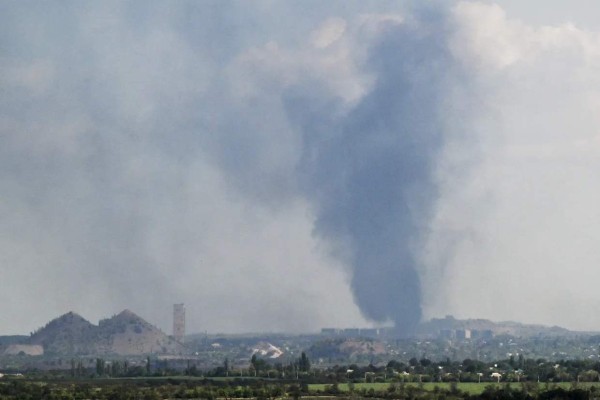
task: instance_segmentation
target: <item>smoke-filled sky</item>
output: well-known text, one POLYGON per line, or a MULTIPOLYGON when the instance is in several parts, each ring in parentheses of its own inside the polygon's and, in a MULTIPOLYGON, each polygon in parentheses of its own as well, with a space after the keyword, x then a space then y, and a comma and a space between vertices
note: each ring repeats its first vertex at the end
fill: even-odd
POLYGON ((188 331, 314 331, 323 326, 395 325, 406 333, 421 319, 446 315, 562 325, 572 329, 600 330, 600 244, 600 12, 593 1, 439 1, 435 2, 337 1, 212 1, 0 2, 0 334, 27 333, 71 309, 94 322, 128 308, 170 333, 172 303, 186 303, 188 331))

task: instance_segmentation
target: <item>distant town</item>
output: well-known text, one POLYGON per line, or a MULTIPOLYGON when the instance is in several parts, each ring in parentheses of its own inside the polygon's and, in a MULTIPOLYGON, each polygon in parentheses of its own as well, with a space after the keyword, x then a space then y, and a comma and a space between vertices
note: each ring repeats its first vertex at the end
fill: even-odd
POLYGON ((232 334, 186 333, 186 305, 173 305, 173 328, 170 336, 130 310, 125 310, 94 325, 78 314, 69 312, 54 319, 28 336, 0 336, 0 399, 16 399, 34 392, 34 398, 50 398, 39 390, 44 387, 51 393, 62 393, 61 398, 90 398, 86 388, 94 387, 98 398, 125 399, 126 393, 136 393, 144 398, 214 398, 218 392, 222 398, 272 398, 310 396, 344 397, 351 393, 359 397, 413 398, 418 392, 420 399, 436 396, 468 399, 474 394, 496 398, 512 398, 510 393, 551 393, 558 396, 587 395, 598 389, 593 382, 600 382, 600 335, 594 333, 574 332, 561 328, 508 322, 498 323, 483 319, 461 320, 449 316, 420 323, 411 337, 399 337, 395 328, 323 328, 315 334, 232 334))
POLYGON ((563 328, 507 322, 497 323, 483 319, 458 320, 450 316, 421 323, 411 337, 399 337, 393 327, 371 328, 322 328, 319 334, 215 334, 186 332, 186 309, 184 304, 174 304, 173 309, 173 328, 170 336, 130 310, 125 310, 94 325, 78 314, 70 312, 58 317, 29 335, 0 336, 0 367, 22 371, 29 368, 52 369, 70 369, 69 359, 81 360, 85 366, 93 363, 96 357, 126 359, 133 365, 150 360, 157 364, 167 359, 171 368, 183 368, 193 364, 196 368, 208 369, 220 366, 226 359, 232 368, 246 368, 253 355, 282 363, 290 363, 303 352, 312 358, 314 367, 325 367, 342 363, 383 365, 393 360, 407 363, 410 359, 453 360, 473 359, 482 361, 513 357, 545 358, 550 360, 583 358, 600 360, 599 337, 596 333, 573 332, 563 328))

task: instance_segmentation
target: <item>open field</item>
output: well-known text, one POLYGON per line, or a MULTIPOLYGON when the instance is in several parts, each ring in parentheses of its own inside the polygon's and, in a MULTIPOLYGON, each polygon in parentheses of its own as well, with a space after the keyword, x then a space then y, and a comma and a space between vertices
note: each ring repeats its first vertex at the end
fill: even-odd
POLYGON ((230 378, 220 379, 191 379, 180 376, 165 376, 161 377, 74 379, 40 379, 16 378, 0 379, 0 399, 13 400, 51 398, 62 399, 93 398, 100 400, 128 400, 133 398, 156 399, 179 399, 192 398, 216 399, 237 398, 255 399, 264 398, 279 399, 302 398, 309 400, 326 400, 356 398, 381 398, 435 400, 449 395, 457 400, 470 400, 474 396, 483 395, 497 399, 514 399, 525 391, 532 399, 555 398, 591 398, 600 392, 600 382, 578 384, 569 382, 545 384, 532 382, 516 383, 450 383, 438 382, 416 383, 339 383, 336 390, 332 390, 334 385, 320 384, 308 384, 308 389, 302 381, 289 381, 273 380, 266 382, 260 379, 234 380, 230 378), (393 388, 393 393, 386 393, 389 388, 393 388))
MULTIPOLYGON (((501 388, 508 384, 513 389, 518 390, 523 387, 523 383, 514 382, 506 383, 494 383, 486 382, 480 383, 460 382, 456 384, 456 388, 463 392, 476 395, 482 393, 486 387, 491 386, 501 388)), ((422 384, 411 382, 409 383, 404 383, 405 387, 421 387, 428 391, 433 391, 437 389, 451 390, 451 383, 443 382, 427 382, 422 384)), ((378 391, 387 390, 391 383, 354 383, 354 390, 371 390, 378 391)), ((574 383, 568 382, 548 383, 538 383, 537 386, 540 390, 545 390, 548 388, 562 388, 567 390, 573 388, 574 383)), ((322 384, 308 384, 309 388, 311 392, 316 391, 323 391, 332 385, 322 384)), ((594 382, 592 383, 576 383, 578 388, 587 389, 593 386, 600 391, 600 382, 594 382)), ((338 384, 338 389, 343 392, 350 392, 349 384, 345 383, 338 384)), ((536 383, 532 383, 534 388, 536 383)))
MULTIPOLYGON (((429 382, 419 383, 415 382, 397 383, 382 382, 372 383, 363 383, 359 382, 354 384, 344 383, 338 383, 337 387, 340 392, 350 392, 350 384, 355 391, 372 390, 377 392, 386 391, 391 385, 395 384, 399 387, 410 388, 420 388, 431 392, 439 390, 450 390, 454 384, 456 389, 462 392, 474 395, 480 394, 488 387, 503 388, 508 385, 511 389, 518 390, 522 389, 524 384, 528 385, 528 390, 533 391, 537 389, 541 391, 558 388, 568 390, 576 388, 587 389, 594 387, 600 393, 600 382, 582 382, 578 383, 570 382, 539 383, 533 382, 502 382, 498 383, 486 382, 479 383, 467 382, 450 383, 446 382, 429 382)), ((239 388, 246 386, 258 381, 270 384, 294 383, 294 381, 283 381, 276 379, 272 379, 249 377, 240 378, 235 376, 225 377, 196 377, 180 375, 151 377, 134 377, 78 379, 65 378, 61 379, 51 379, 49 382, 74 384, 103 385, 134 384, 149 385, 178 385, 188 381, 187 385, 197 385, 201 386, 214 382, 215 384, 228 382, 239 388)), ((334 385, 330 384, 317 384, 313 383, 307 385, 311 394, 325 393, 334 385)), ((43 383, 48 382, 43 379, 4 378, 0 383, 15 380, 43 383)))

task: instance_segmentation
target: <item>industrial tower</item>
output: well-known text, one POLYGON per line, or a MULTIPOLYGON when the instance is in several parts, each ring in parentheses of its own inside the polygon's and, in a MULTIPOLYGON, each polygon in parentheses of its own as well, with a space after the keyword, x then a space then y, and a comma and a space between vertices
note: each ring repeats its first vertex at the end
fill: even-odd
POLYGON ((184 344, 185 332, 185 307, 183 303, 179 304, 174 304, 173 309, 173 337, 180 342, 184 344))

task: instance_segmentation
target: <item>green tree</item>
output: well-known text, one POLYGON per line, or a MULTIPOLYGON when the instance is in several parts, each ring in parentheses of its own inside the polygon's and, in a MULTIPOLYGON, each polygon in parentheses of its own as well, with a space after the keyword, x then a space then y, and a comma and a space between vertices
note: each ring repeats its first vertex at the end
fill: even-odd
POLYGON ((257 354, 253 354, 251 358, 250 365, 251 363, 251 368, 253 368, 255 372, 255 376, 256 374, 257 376, 259 367, 258 362, 259 361, 257 356, 255 355, 257 354))
POLYGON ((255 370, 255 375, 258 375, 261 371, 265 371, 269 369, 270 367, 269 363, 265 360, 260 358, 255 354, 254 354, 251 359, 251 363, 250 368, 255 370))
POLYGON ((298 363, 299 369, 300 371, 305 372, 309 372, 311 367, 309 358, 306 356, 305 352, 302 352, 298 363))
POLYGON ((104 375, 105 371, 105 362, 103 359, 99 358, 97 358, 96 361, 96 373, 99 377, 100 376, 104 375))

